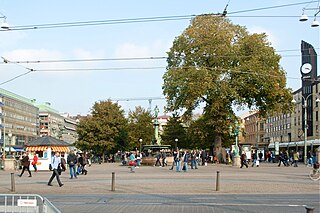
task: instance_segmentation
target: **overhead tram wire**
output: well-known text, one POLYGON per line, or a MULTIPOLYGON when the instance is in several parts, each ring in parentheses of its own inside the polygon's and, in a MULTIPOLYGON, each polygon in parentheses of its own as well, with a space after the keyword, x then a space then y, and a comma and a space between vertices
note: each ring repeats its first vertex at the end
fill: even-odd
MULTIPOLYGON (((153 56, 149 57, 141 57, 121 58, 100 58, 80 59, 57 59, 35 60, 15 61, 11 61, 12 63, 21 64, 27 64, 48 63, 63 63, 84 62, 93 62, 114 61, 126 61, 147 60, 165 60, 169 57, 163 56, 153 56)), ((279 53, 282 52, 299 52, 302 50, 298 49, 291 49, 286 50, 276 50, 275 52, 279 53)), ((281 57, 298 57, 302 56, 300 54, 298 55, 281 55, 281 57)), ((218 56, 220 55, 216 55, 213 57, 223 58, 233 56, 231 55, 224 55, 218 56)), ((253 57, 251 56, 241 56, 237 55, 237 57, 253 57)), ((5 64, 5 62, 0 62, 0 64, 5 64)), ((316 49, 320 49, 320 48, 314 48, 316 49)))
POLYGON ((24 66, 14 62, 10 61, 3 57, 0 57, 3 59, 4 63, 14 64, 28 70, 27 72, 20 74, 10 79, 0 83, 0 87, 1 86, 12 81, 16 80, 16 79, 26 75, 30 73, 35 71, 34 69, 24 66))
MULTIPOLYGON (((24 73, 16 76, 8 80, 1 83, 0 82, 0 86, 10 82, 16 79, 26 75, 32 72, 70 72, 89 71, 110 71, 129 70, 143 70, 162 69, 166 69, 166 67, 125 67, 105 68, 79 68, 59 69, 33 69, 19 65, 20 66, 28 70, 29 71, 24 73)), ((227 70, 230 72, 246 74, 259 75, 259 73, 251 72, 251 71, 231 70, 227 70)), ((282 78, 283 76, 272 75, 268 74, 264 74, 264 76, 279 78, 279 77, 282 78)), ((218 70, 210 67, 203 67, 205 68, 217 71, 227 71, 224 69, 218 70)), ((300 78, 298 78, 290 77, 286 76, 287 79, 295 79, 300 80, 300 78)))
MULTIPOLYGON (((104 20, 89 21, 71 22, 66 22, 47 24, 29 25, 13 26, 6 30, 5 31, 28 30, 42 29, 59 28, 73 27, 90 26, 104 25, 115 24, 123 24, 152 22, 169 21, 184 20, 193 18, 198 15, 177 15, 175 16, 163 16, 155 17, 133 18, 118 19, 104 20)), ((272 6, 259 8, 250 9, 238 11, 230 12, 227 13, 227 16, 234 14, 244 13, 257 11, 273 9, 287 7, 296 6, 308 3, 314 3, 319 1, 306 1, 308 2, 303 2, 288 4, 272 6)), ((225 15, 219 13, 215 15, 225 15)), ((251 16, 254 17, 260 17, 258 16, 251 16)), ((275 17, 281 17, 280 15, 275 17)), ((288 15, 284 17, 289 17, 288 15)), ((271 17, 273 16, 268 16, 271 17)), ((0 30, 3 31, 5 30, 0 30)))

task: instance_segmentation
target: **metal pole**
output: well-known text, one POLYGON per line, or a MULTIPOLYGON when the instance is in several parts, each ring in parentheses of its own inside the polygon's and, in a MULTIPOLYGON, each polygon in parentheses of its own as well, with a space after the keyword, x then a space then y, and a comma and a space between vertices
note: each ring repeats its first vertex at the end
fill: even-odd
POLYGON ((304 106, 304 163, 306 166, 307 162, 307 99, 303 100, 305 101, 304 106))
POLYGON ((11 192, 15 192, 15 182, 14 173, 11 173, 11 192))
POLYGON ((221 172, 217 171, 216 184, 216 191, 220 191, 220 173, 221 172))
POLYGON ((112 172, 112 180, 111 191, 115 191, 115 172, 112 172))

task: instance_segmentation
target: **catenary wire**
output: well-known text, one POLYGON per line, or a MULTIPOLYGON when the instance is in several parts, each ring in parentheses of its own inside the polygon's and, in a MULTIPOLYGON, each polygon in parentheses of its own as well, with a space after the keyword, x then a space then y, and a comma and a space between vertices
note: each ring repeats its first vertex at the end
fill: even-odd
MULTIPOLYGON (((179 16, 167 16, 157 17, 137 18, 123 19, 103 20, 91 21, 71 22, 67 22, 48 24, 29 25, 13 26, 8 30, 4 30, 2 31, 23 30, 27 30, 51 28, 72 27, 88 26, 93 25, 117 24, 121 24, 138 23, 144 22, 167 21, 182 20, 189 19, 197 16, 195 15, 181 15, 179 16)), ((306 2, 302 2, 290 4, 286 4, 266 7, 243 10, 239 11, 229 12, 228 15, 250 12, 279 8, 295 6, 308 3, 314 3, 319 1, 308 1, 306 2)), ((215 15, 224 15, 219 13, 218 13, 215 15)), ((260 17, 258 16, 251 16, 254 17, 260 17)), ((282 17, 280 16, 275 16, 278 17, 282 17)), ((287 17, 291 17, 289 16, 284 16, 287 17)), ((293 17, 297 17, 295 16, 290 16, 293 17)))

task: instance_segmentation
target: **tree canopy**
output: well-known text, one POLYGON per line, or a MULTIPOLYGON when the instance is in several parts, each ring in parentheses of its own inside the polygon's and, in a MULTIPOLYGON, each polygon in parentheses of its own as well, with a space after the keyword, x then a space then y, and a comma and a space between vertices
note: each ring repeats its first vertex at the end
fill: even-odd
POLYGON ((130 149, 137 148, 141 145, 148 144, 150 144, 152 140, 154 134, 154 130, 152 121, 152 117, 151 113, 140 106, 139 106, 135 108, 135 111, 129 111, 128 118, 128 122, 129 122, 128 126, 129 138, 129 146, 132 148, 130 149), (142 143, 140 145, 139 139, 142 139, 142 143))
POLYGON ((127 120, 124 115, 124 112, 117 103, 112 103, 110 99, 107 101, 102 101, 96 102, 93 106, 90 116, 85 117, 81 119, 77 129, 78 136, 78 140, 76 146, 83 150, 92 150, 99 154, 104 154, 106 150, 111 150, 117 146, 117 144, 125 143, 126 137, 127 120))
POLYGON ((280 66, 280 55, 276 54, 274 49, 268 40, 266 34, 249 33, 245 27, 233 24, 230 20, 225 17, 220 17, 213 15, 202 15, 194 18, 188 28, 179 36, 174 40, 173 44, 168 53, 167 66, 167 70, 163 77, 164 81, 163 88, 163 92, 167 99, 167 110, 172 111, 182 110, 185 115, 191 114, 192 111, 202 103, 204 106, 204 116, 206 125, 210 125, 214 135, 222 135, 226 133, 228 128, 227 118, 235 118, 234 106, 241 107, 247 107, 252 110, 259 110, 260 115, 264 116, 267 113, 280 111, 284 112, 290 110, 292 97, 290 89, 286 88, 286 78, 284 70, 280 66))

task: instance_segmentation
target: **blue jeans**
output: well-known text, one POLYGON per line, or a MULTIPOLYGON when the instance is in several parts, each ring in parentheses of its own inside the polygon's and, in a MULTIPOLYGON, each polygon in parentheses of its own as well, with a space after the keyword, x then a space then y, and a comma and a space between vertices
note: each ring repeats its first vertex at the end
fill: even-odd
POLYGON ((184 168, 185 168, 184 172, 188 172, 188 162, 184 162, 184 168))
POLYGON ((75 177, 77 177, 76 170, 76 165, 70 166, 69 164, 69 170, 71 178, 74 176, 75 177))
POLYGON ((197 163, 195 159, 191 160, 191 169, 195 169, 193 168, 197 169, 197 163))
POLYGON ((140 161, 142 160, 138 159, 137 160, 137 166, 140 166, 141 165, 140 161))
POLYGON ((180 161, 176 161, 176 172, 180 172, 181 170, 181 165, 180 161))

